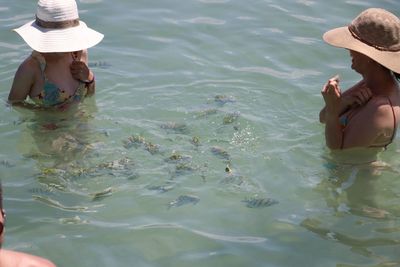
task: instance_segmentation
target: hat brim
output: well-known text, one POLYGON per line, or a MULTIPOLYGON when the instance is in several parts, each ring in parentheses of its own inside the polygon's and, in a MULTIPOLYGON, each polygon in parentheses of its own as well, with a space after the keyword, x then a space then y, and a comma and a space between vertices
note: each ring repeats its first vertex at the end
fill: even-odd
POLYGON ((39 27, 33 20, 18 28, 14 29, 33 50, 43 53, 62 52, 70 52, 83 50, 94 46, 100 42, 103 39, 104 35, 92 29, 88 28, 84 22, 80 21, 79 26, 62 29, 50 29, 39 27))
POLYGON ((397 73, 400 73, 400 51, 398 52, 385 51, 379 50, 374 47, 368 45, 353 37, 353 36, 347 27, 341 27, 330 30, 323 35, 323 40, 329 44, 338 47, 356 51, 361 53, 367 56, 389 69, 397 73))

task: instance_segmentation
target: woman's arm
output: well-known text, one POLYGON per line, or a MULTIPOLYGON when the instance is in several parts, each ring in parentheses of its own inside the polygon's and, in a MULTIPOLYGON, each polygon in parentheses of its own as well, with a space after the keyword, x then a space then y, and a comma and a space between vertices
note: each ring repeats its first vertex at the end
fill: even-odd
POLYGON ((8 98, 8 102, 12 104, 16 104, 24 102, 29 94, 32 86, 34 83, 34 73, 32 63, 28 58, 20 65, 15 74, 13 82, 8 98))
MULTIPOLYGON (((353 106, 360 106, 364 104, 371 98, 372 94, 369 88, 366 87, 364 81, 362 80, 341 94, 341 99, 339 109, 339 116, 341 115, 353 106)), ((326 106, 324 106, 321 110, 319 114, 319 119, 321 123, 325 123, 326 121, 326 106)), ((327 85, 323 86, 326 87, 327 85)))
POLYGON ((74 52, 75 58, 76 59, 71 65, 71 72, 74 78, 81 81, 85 83, 87 88, 87 95, 89 96, 94 94, 95 92, 95 77, 92 71, 89 69, 88 64, 88 52, 86 49, 78 52, 74 52))
POLYGON ((324 114, 325 128, 325 134, 326 142, 327 146, 331 149, 337 149, 341 148, 343 137, 342 132, 342 128, 340 124, 339 118, 341 110, 341 102, 342 102, 340 89, 338 85, 338 79, 332 78, 327 83, 324 87, 321 92, 325 102, 324 114))

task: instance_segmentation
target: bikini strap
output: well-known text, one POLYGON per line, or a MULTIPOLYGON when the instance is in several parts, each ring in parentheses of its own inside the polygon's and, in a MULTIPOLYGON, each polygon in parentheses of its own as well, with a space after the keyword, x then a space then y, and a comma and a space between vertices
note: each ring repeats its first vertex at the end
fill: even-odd
POLYGON ((393 122, 393 131, 391 139, 389 143, 388 144, 392 143, 396 135, 397 131, 397 121, 393 105, 389 97, 388 96, 388 100, 391 107, 394 121, 393 122))
POLYGON ((45 71, 46 65, 46 61, 44 57, 39 52, 35 51, 34 50, 31 54, 31 57, 37 61, 41 70, 42 75, 46 80, 45 71))

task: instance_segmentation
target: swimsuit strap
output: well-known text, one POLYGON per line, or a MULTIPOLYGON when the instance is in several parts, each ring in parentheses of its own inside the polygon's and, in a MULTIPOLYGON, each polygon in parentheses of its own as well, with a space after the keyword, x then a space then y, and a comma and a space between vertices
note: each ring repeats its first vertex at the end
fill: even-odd
MULTIPOLYGON (((397 130, 397 120, 394 109, 393 105, 389 97, 387 97, 389 103, 391 107, 393 116, 393 130, 392 135, 390 140, 387 144, 383 146, 385 150, 389 144, 391 144, 396 136, 397 130)), ((340 122, 345 122, 342 129, 342 137, 340 149, 343 149, 344 141, 344 129, 348 122, 354 114, 354 111, 350 111, 343 119, 339 119, 342 121, 340 122)), ((372 145, 369 147, 382 147, 380 146, 372 145)))
MULTIPOLYGON (((396 136, 397 130, 397 121, 393 105, 389 97, 387 97, 387 99, 391 107, 393 116, 393 130, 391 138, 388 143, 383 146, 386 151, 388 145, 391 144, 396 136)), ((382 147, 378 145, 377 145, 373 145, 369 147, 382 147)))
POLYGON ((388 96, 388 100, 390 104, 392 111, 394 121, 393 122, 393 131, 392 136, 389 143, 386 146, 391 143, 392 143, 396 135, 397 131, 397 121, 393 105, 389 97, 388 96))
POLYGON ((32 58, 36 60, 39 64, 39 66, 41 70, 42 76, 46 79, 45 73, 46 65, 46 61, 44 57, 39 52, 35 51, 34 50, 31 54, 32 58))

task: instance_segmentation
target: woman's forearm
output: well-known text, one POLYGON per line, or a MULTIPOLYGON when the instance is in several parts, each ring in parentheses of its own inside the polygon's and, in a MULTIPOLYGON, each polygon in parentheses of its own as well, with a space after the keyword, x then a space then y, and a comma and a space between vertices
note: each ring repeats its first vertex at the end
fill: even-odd
MULTIPOLYGON (((350 96, 342 94, 339 110, 339 116, 345 112, 351 107, 352 103, 350 97, 350 96)), ((326 116, 327 118, 326 111, 326 106, 324 106, 321 110, 319 114, 319 119, 320 123, 326 123, 326 116)))
POLYGON ((339 120, 339 116, 334 116, 330 115, 325 117, 325 133, 326 145, 331 149, 341 149, 343 145, 343 130, 339 120))

